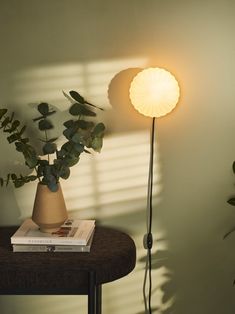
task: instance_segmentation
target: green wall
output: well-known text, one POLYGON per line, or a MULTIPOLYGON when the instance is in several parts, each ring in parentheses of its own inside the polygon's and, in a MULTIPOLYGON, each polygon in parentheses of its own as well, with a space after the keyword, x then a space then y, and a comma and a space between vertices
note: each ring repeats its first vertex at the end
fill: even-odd
MULTIPOLYGON (((154 274, 156 282, 155 302, 159 309, 157 313, 196 314, 231 314, 235 312, 235 303, 233 282, 235 275, 234 235, 223 241, 222 236, 235 224, 234 209, 225 202, 234 191, 234 181, 231 166, 234 159, 234 142, 233 135, 235 130, 234 57, 235 2, 231 0, 165 0, 127 0, 123 1, 59 0, 42 1, 28 0, 2 0, 0 14, 0 99, 2 104, 10 104, 14 109, 28 116, 32 115, 29 103, 45 100, 53 101, 64 111, 64 104, 61 89, 80 88, 93 101, 106 107, 105 121, 109 131, 107 152, 113 144, 123 145, 123 136, 133 136, 139 132, 148 132, 148 121, 132 111, 126 94, 130 72, 124 70, 150 66, 164 67, 176 74, 181 86, 180 102, 172 114, 157 121, 157 134, 158 170, 161 176, 158 182, 162 192, 155 196, 154 217, 154 229, 156 233, 159 262, 154 274), (111 111, 107 95, 108 85, 116 74, 120 80, 111 86, 113 90, 109 98, 115 107, 111 111)), ((102 223, 128 230, 137 242, 140 256, 145 253, 141 250, 141 236, 145 229, 144 215, 145 197, 137 200, 134 190, 130 189, 134 199, 122 204, 121 199, 102 201, 103 192, 94 192, 101 200, 98 207, 87 205, 91 215, 95 215, 102 223), (120 209, 125 205, 125 211, 120 209)), ((137 314, 141 309, 141 265, 131 277, 105 288, 104 314, 123 313, 137 314), (125 293, 126 300, 121 292, 128 282, 134 283, 125 293), (138 292, 132 288, 140 285, 138 292)), ((36 304, 50 304, 48 314, 65 310, 69 313, 75 312, 77 299, 69 298, 59 308, 56 298, 10 297, 2 296, 0 300, 3 313, 19 314, 32 311, 36 304)), ((0 225, 18 224, 21 210, 15 192, 10 188, 0 190, 1 204, 0 225)), ((13 166, 19 169, 19 158, 1 135, 0 169, 4 173, 13 166)), ((147 140, 131 158, 143 156, 147 168, 147 140)), ((37 313, 47 313, 46 311, 37 306, 37 313)), ((126 157, 122 154, 124 166, 126 157)), ((138 148, 138 138, 134 144, 138 148)), ((98 159, 102 162, 102 152, 98 159)), ((118 148, 112 156, 119 153, 118 148)))

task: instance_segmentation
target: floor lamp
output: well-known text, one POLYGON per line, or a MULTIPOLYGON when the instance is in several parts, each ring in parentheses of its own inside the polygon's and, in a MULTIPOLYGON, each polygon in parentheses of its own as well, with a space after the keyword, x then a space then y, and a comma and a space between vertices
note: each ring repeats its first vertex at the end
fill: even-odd
POLYGON ((155 119, 165 115, 172 111, 176 105, 179 99, 180 91, 178 83, 173 75, 163 68, 149 68, 143 70, 136 75, 132 81, 130 87, 130 98, 131 102, 137 111, 144 115, 152 118, 150 149, 150 154, 149 169, 148 182, 147 205, 147 232, 144 237, 143 243, 147 253, 145 272, 143 288, 143 292, 145 309, 146 314, 152 314, 151 303, 151 294, 152 286, 151 267, 152 269, 151 251, 153 242, 152 229, 152 219, 153 215, 152 204, 153 176, 153 165, 155 134, 155 119), (148 296, 147 298, 146 288, 147 280, 149 284, 148 291, 148 296))

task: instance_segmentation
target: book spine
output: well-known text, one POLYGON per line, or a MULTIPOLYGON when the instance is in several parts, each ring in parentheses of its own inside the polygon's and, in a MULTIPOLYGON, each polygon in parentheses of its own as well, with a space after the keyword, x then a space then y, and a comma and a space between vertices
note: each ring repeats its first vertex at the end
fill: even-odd
POLYGON ((13 245, 13 252, 90 252, 90 246, 63 246, 45 245, 13 245))
POLYGON ((15 244, 36 245, 86 245, 87 243, 87 241, 86 240, 76 239, 67 239, 69 238, 62 239, 56 238, 52 239, 38 238, 37 239, 22 237, 16 237, 18 238, 11 239, 11 244, 15 244))

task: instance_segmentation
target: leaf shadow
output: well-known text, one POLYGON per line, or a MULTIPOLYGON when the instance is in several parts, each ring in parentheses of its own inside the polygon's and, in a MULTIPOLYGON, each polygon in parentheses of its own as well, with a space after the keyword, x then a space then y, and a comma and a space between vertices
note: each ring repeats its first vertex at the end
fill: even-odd
MULTIPOLYGON (((176 296, 175 293, 175 287, 173 283, 173 276, 174 274, 172 269, 170 259, 171 261, 171 252, 167 249, 161 249, 155 251, 152 255, 152 270, 159 270, 163 268, 165 270, 163 275, 165 280, 158 284, 154 284, 154 280, 156 283, 156 275, 154 278, 152 291, 152 295, 154 298, 157 292, 161 292, 162 296, 160 305, 152 308, 152 313, 167 314, 173 313, 176 296)), ((146 256, 142 256, 138 261, 143 265, 145 264, 146 260, 146 256)), ((148 314, 143 311, 135 314, 148 314)), ((156 241, 163 241, 166 239, 159 239, 156 241)))

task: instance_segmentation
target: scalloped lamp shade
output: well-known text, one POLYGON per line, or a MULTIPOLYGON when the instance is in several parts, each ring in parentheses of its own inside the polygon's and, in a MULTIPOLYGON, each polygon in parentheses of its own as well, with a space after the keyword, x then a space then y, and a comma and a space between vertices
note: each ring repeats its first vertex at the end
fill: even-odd
POLYGON ((178 83, 175 78, 171 73, 166 70, 162 68, 148 68, 138 73, 134 78, 131 84, 130 89, 130 98, 133 105, 137 111, 146 116, 151 117, 160 117, 165 115, 173 110, 177 103, 179 99, 180 91, 178 83))

